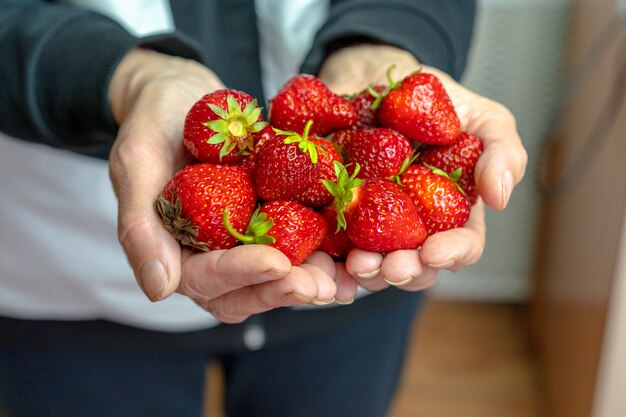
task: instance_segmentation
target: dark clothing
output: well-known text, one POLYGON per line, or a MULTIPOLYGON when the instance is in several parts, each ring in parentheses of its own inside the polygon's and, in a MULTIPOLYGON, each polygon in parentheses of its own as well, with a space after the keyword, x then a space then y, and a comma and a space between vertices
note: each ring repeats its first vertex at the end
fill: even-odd
POLYGON ((203 401, 204 371, 207 361, 216 360, 221 363, 225 375, 224 406, 230 417, 383 417, 390 405, 401 370, 411 324, 424 293, 407 293, 393 289, 397 296, 390 298, 384 292, 369 296, 352 305, 342 307, 342 320, 336 320, 335 309, 318 309, 293 313, 285 309, 278 309, 252 318, 239 325, 220 325, 209 330, 172 334, 142 330, 103 321, 65 322, 0 319, 0 414, 14 417, 161 417, 200 417, 203 401), (252 325, 265 330, 266 342, 259 350, 247 349, 243 340, 252 325))
MULTIPOLYGON (((100 14, 57 4, 53 1, 21 0, 0 0, 0 131, 25 140, 38 142, 106 159, 118 127, 112 116, 108 100, 108 85, 116 66, 127 51, 141 44, 166 53, 198 60, 208 66, 230 87, 244 91, 264 103, 254 0, 171 0, 171 4, 176 30, 174 34, 142 39, 135 38, 116 22, 100 14)), ((328 19, 318 32, 313 45, 302 66, 302 72, 316 73, 330 50, 352 42, 373 41, 396 45, 414 54, 421 62, 438 68, 458 79, 463 71, 471 38, 475 8, 474 0, 332 0, 328 19)))

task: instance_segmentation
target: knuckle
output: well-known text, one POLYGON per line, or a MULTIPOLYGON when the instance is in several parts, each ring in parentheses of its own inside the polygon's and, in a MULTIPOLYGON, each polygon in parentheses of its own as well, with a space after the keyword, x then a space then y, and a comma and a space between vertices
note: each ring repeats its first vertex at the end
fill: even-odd
POLYGON ((238 314, 234 313, 223 306, 218 306, 211 303, 207 303, 202 307, 219 321, 223 323, 230 324, 235 324, 243 322, 249 315, 242 314, 238 314))

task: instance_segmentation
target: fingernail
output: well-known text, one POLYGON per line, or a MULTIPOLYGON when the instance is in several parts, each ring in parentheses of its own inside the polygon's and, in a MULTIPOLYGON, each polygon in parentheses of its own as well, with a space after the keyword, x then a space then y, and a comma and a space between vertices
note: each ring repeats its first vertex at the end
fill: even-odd
POLYGON ((354 303, 355 299, 350 299, 352 300, 344 301, 335 300, 336 303, 340 305, 349 305, 354 303))
POLYGON ((508 204, 513 187, 513 177, 511 172, 508 170, 504 172, 503 177, 501 184, 501 189, 502 207, 505 208, 508 204))
POLYGON ((433 268, 438 269, 444 269, 448 268, 454 264, 456 262, 452 259, 448 260, 443 260, 439 262, 433 262, 427 263, 427 265, 433 268))
POLYGON ((160 300, 169 280, 165 268, 163 264, 155 259, 152 259, 145 262, 141 268, 140 273, 140 284, 143 290, 151 301, 156 301, 160 300))
POLYGON ((312 304, 320 306, 327 305, 332 303, 335 302, 335 298, 334 297, 330 300, 314 300, 313 299, 312 304))
POLYGON ((360 278, 365 279, 370 279, 376 276, 380 273, 380 269, 378 269, 376 270, 371 272, 363 273, 359 273, 355 274, 360 278))
POLYGON ((384 280, 390 285, 395 286, 401 286, 406 284, 412 281, 415 277, 411 276, 401 281, 392 281, 388 280, 385 276, 384 280))

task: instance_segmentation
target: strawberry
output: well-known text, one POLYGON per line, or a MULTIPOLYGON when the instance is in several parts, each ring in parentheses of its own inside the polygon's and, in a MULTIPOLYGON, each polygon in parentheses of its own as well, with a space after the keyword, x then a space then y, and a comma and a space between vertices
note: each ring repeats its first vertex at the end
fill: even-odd
POLYGON ((474 178, 475 167, 478 160, 483 151, 483 143, 479 138, 467 132, 462 132, 458 139, 453 145, 445 146, 427 146, 421 149, 418 161, 438 168, 445 172, 453 172, 461 168, 461 175, 458 181, 459 186, 464 190, 472 206, 476 203, 478 196, 477 189, 474 178))
POLYGON ((202 251, 231 248, 238 242, 224 226, 222 219, 223 212, 227 209, 231 214, 230 218, 233 229, 244 231, 257 203, 251 176, 248 170, 241 166, 231 166, 202 163, 188 166, 177 172, 165 186, 155 203, 155 207, 165 228, 182 244, 202 251))
POLYGON ((259 153, 261 149, 265 143, 276 136, 276 132, 268 123, 256 136, 256 141, 253 150, 247 158, 243 159, 242 164, 248 166, 253 173, 254 171, 254 166, 259 153))
POLYGON ((190 153, 200 161, 205 162, 224 164, 234 164, 238 163, 253 150, 257 134, 268 124, 262 121, 261 108, 257 106, 257 101, 247 94, 236 90, 222 89, 205 95, 191 107, 187 114, 184 125, 183 142, 190 153))
POLYGON ((348 237, 356 247, 369 251, 378 252, 387 252, 402 249, 417 249, 426 237, 426 231, 418 214, 414 203, 401 187, 393 181, 385 178, 371 178, 364 180, 358 178, 359 165, 351 176, 340 163, 335 163, 337 182, 323 181, 335 199, 333 203, 338 214, 337 218, 339 227, 344 228, 348 237))
POLYGON ((225 211, 224 220, 226 226, 236 238, 247 244, 266 244, 279 250, 287 256, 293 265, 299 265, 312 253, 317 250, 327 234, 327 224, 323 217, 318 213, 294 201, 288 200, 274 200, 263 204, 254 213, 244 235, 230 227, 230 214, 225 211))
POLYGON ((367 89, 349 98, 356 110, 357 114, 357 119, 354 128, 366 128, 379 127, 380 123, 378 117, 378 109, 372 107, 377 98, 385 91, 387 87, 379 84, 367 89))
POLYGON ((413 150, 410 141, 400 133, 388 128, 374 128, 370 129, 343 130, 335 133, 332 138, 343 151, 345 163, 352 174, 355 165, 360 164, 359 178, 391 178, 396 176, 411 162, 413 150))
POLYGON ((333 205, 323 206, 320 213, 327 223, 328 227, 328 232, 326 237, 322 242, 318 249, 325 252, 336 260, 345 260, 348 254, 353 247, 354 246, 348 237, 345 230, 338 227, 337 211, 333 205))
POLYGON ((415 203, 419 214, 426 226, 428 235, 463 226, 469 218, 471 206, 467 198, 455 182, 444 172, 438 169, 419 164, 413 164, 399 177, 407 193, 415 203))
POLYGON ((460 127, 460 122, 450 98, 439 78, 432 74, 417 72, 404 78, 401 82, 394 84, 381 102, 379 112, 379 118, 382 126, 391 128, 401 133, 411 140, 424 144, 447 145, 454 143, 461 132, 460 127))
POLYGON ((276 96, 269 101, 269 119, 272 126, 282 130, 289 130, 298 132, 302 131, 306 123, 310 120, 314 122, 310 132, 312 135, 325 136, 334 131, 348 128, 356 123, 357 115, 356 110, 349 100, 330 91, 326 85, 314 75, 300 74, 293 77, 285 83, 276 96))
POLYGON ((254 168, 255 186, 258 196, 265 200, 288 199, 304 191, 311 186, 317 178, 319 169, 317 146, 309 140, 308 135, 312 123, 310 120, 305 126, 302 135, 295 132, 274 129, 278 135, 267 141, 258 154, 254 168))
POLYGON ((332 201, 333 197, 322 183, 322 180, 335 179, 334 162, 337 161, 342 164, 343 160, 341 155, 332 143, 322 138, 315 137, 310 139, 311 143, 317 146, 318 152, 318 160, 319 168, 315 179, 309 187, 302 192, 293 196, 292 199, 299 202, 304 205, 310 207, 317 207, 322 206, 332 201))

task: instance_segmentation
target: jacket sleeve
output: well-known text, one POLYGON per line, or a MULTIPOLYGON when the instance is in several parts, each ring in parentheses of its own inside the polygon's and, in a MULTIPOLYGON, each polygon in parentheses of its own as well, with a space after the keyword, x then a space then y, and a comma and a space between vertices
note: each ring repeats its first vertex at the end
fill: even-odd
POLYGON ((465 67, 473 29, 475 12, 475 0, 332 0, 328 18, 316 35, 313 45, 301 68, 303 72, 317 73, 326 56, 334 49, 356 42, 379 42, 399 47, 411 53, 422 63, 439 68, 459 80, 465 67))
POLYGON ((119 61, 132 48, 144 44, 159 49, 177 49, 179 55, 195 58, 194 49, 182 41, 177 42, 175 37, 140 39, 133 36, 112 19, 91 11, 34 0, 0 0, 0 98, 0 131, 21 139, 45 144, 99 157, 106 157, 118 128, 112 116, 108 98, 109 81, 119 61))

